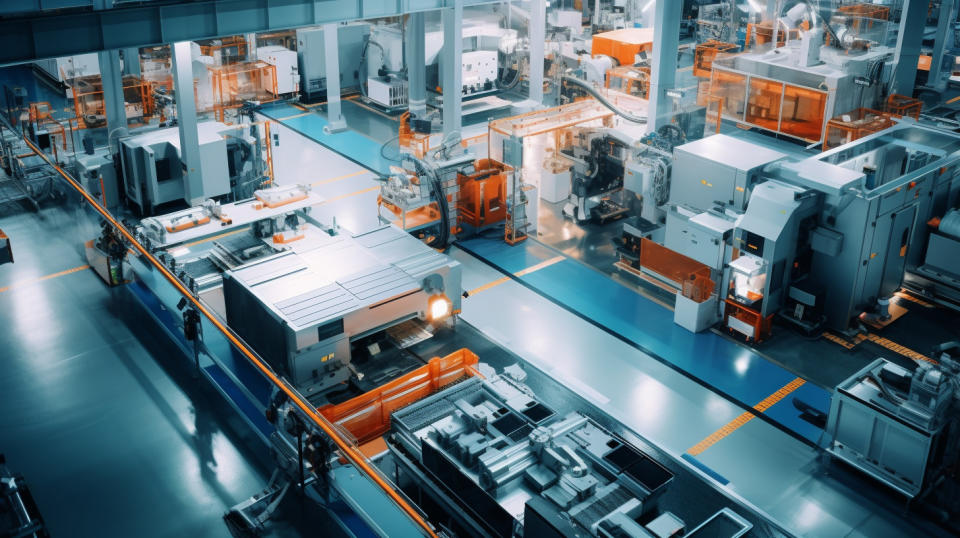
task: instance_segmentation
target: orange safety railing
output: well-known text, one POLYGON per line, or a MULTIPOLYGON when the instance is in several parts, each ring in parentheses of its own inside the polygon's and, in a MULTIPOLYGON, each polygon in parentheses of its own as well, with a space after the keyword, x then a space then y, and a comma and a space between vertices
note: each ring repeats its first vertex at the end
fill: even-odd
POLYGON ((383 435, 389 430, 391 414, 395 411, 422 399, 458 381, 471 377, 481 375, 476 368, 478 364, 478 356, 468 349, 464 348, 444 357, 434 357, 425 365, 377 388, 340 404, 331 404, 318 408, 319 413, 329 421, 345 429, 361 444, 368 442, 383 435))
POLYGON ((912 117, 919 120, 923 105, 923 101, 908 96, 897 94, 891 94, 888 99, 885 105, 885 112, 893 115, 899 118, 907 116, 912 117))
POLYGON ((693 74, 697 77, 702 78, 710 78, 713 60, 721 53, 729 53, 735 51, 739 48, 736 44, 723 42, 711 39, 696 46, 694 54, 693 74))
POLYGON ((387 495, 430 537, 436 538, 437 534, 421 513, 407 499, 364 455, 356 445, 352 444, 295 389, 283 378, 276 374, 270 366, 242 341, 236 333, 186 287, 178 277, 160 261, 119 221, 95 199, 71 176, 45 154, 28 139, 24 138, 24 142, 42 159, 49 165, 97 212, 118 231, 134 250, 166 280, 187 301, 222 334, 230 341, 231 345, 285 395, 308 420, 330 438, 343 456, 387 495))
POLYGON ((860 108, 853 111, 831 119, 827 125, 823 145, 823 151, 842 145, 892 126, 896 123, 889 114, 868 108, 860 108))
POLYGON ((714 292, 715 284, 711 277, 711 270, 708 266, 674 251, 647 238, 642 238, 638 250, 638 265, 676 284, 682 295, 698 303, 706 301, 714 292))
MULTIPOLYGON (((74 108, 79 129, 102 127, 106 125, 106 112, 102 79, 99 74, 75 79, 72 85, 74 92, 74 108)), ((147 124, 156 111, 153 95, 153 84, 134 75, 123 75, 122 80, 122 87, 124 103, 133 107, 139 114, 140 124, 147 124)))

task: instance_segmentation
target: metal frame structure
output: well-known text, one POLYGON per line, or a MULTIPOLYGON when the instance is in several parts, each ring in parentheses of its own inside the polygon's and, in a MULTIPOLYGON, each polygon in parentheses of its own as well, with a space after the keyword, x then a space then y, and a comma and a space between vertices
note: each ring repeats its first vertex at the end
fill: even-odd
POLYGON ((66 10, 35 12, 0 20, 0 65, 109 49, 121 49, 250 33, 268 32, 327 23, 396 16, 415 12, 494 3, 489 0, 287 0, 283 2, 268 0, 211 0, 195 2, 170 0, 144 4, 140 3, 98 11, 66 10))

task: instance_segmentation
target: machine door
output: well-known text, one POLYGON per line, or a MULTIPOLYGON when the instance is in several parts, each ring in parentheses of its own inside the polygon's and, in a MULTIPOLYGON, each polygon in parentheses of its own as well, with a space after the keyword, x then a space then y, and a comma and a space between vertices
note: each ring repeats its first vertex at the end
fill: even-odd
POLYGON ((883 270, 878 297, 886 297, 895 292, 901 285, 909 248, 909 244, 917 212, 917 206, 910 206, 890 215, 892 219, 889 237, 886 247, 883 270))

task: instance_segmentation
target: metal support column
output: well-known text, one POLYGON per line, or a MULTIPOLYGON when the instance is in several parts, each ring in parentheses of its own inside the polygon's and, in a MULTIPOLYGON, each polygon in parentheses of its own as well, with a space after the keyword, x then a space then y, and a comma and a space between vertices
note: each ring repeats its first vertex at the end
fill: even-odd
POLYGON ((191 50, 191 42, 184 41, 172 44, 174 87, 180 144, 180 156, 185 172, 183 177, 185 200, 191 205, 197 205, 204 200, 202 169, 199 142, 191 50))
POLYGON ((956 15, 956 0, 941 0, 938 22, 927 85, 934 86, 939 85, 944 55, 944 51, 948 42, 952 40, 952 34, 951 29, 953 21, 956 15))
POLYGON ((328 134, 344 131, 347 127, 341 112, 341 97, 340 74, 338 42, 338 24, 333 23, 323 25, 325 73, 327 98, 327 117, 328 123, 323 130, 328 134))
POLYGON ((677 54, 679 43, 679 35, 682 10, 682 2, 670 0, 658 0, 655 7, 654 26, 656 30, 654 35, 648 109, 648 130, 653 131, 669 121, 670 101, 665 93, 674 87, 677 67, 677 54))
POLYGON ((444 141, 449 142, 460 138, 462 123, 461 113, 462 109, 462 51, 463 47, 462 34, 463 0, 453 0, 453 6, 442 10, 442 21, 444 41, 441 53, 443 61, 441 65, 442 71, 443 108, 442 112, 444 141))
POLYGON ((426 111, 425 50, 425 19, 423 11, 409 14, 405 31, 405 61, 407 68, 408 96, 409 104, 408 109, 413 117, 422 117, 426 111))
POLYGON ((257 47, 256 33, 248 33, 244 35, 247 47, 247 60, 252 61, 257 59, 256 51, 257 47))
POLYGON ((141 76, 141 66, 139 52, 139 48, 135 47, 127 48, 122 50, 123 60, 123 75, 130 75, 141 76))
POLYGON ((127 126, 119 51, 114 50, 100 52, 98 56, 103 88, 103 96, 108 132, 112 134, 118 129, 126 129, 127 126))
POLYGON ((529 34, 530 45, 529 50, 529 99, 540 105, 543 99, 544 53, 546 7, 546 0, 532 0, 530 7, 529 34))
POLYGON ((926 21, 928 4, 928 0, 904 0, 902 9, 896 48, 894 73, 891 86, 891 93, 912 96, 915 84, 916 74, 924 28, 926 21))

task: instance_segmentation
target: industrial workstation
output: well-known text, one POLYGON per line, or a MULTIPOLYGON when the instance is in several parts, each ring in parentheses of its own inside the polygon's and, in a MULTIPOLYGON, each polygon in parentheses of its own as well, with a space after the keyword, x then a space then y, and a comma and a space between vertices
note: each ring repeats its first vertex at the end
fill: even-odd
POLYGON ((960 536, 960 0, 5 0, 0 12, 0 537, 327 536, 737 538, 960 536))

